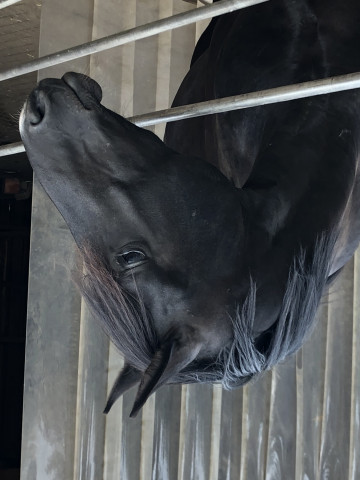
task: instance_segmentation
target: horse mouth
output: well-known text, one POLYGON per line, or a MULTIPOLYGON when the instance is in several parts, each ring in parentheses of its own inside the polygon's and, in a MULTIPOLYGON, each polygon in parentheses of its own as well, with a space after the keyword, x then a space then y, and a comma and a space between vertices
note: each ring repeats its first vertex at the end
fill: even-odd
MULTIPOLYGON (((42 80, 29 96, 23 107, 20 117, 20 130, 25 122, 25 117, 31 126, 36 126, 42 123, 47 113, 50 109, 52 92, 60 91, 64 98, 68 98, 66 103, 74 103, 86 110, 92 110, 100 105, 102 98, 102 90, 98 83, 89 77, 85 75, 72 72, 68 72, 60 79, 48 79, 42 80)), ((67 105, 67 108, 71 108, 73 105, 67 105)))
POLYGON ((92 109, 94 103, 99 104, 102 99, 102 90, 100 86, 96 81, 89 77, 85 75, 72 72, 68 72, 63 76, 61 80, 70 88, 77 97, 85 109, 92 109))

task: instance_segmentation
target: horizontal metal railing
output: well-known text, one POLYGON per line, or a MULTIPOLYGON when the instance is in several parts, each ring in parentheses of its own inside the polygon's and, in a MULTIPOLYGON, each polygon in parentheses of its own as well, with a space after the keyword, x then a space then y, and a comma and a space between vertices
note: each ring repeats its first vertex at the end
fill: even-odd
MULTIPOLYGON (((154 125, 165 122, 169 122, 192 118, 211 114, 222 113, 229 111, 276 103, 308 97, 360 88, 360 72, 350 74, 306 82, 254 92, 206 101, 178 107, 157 111, 128 118, 128 120, 137 125, 142 127, 154 125)), ((26 150, 20 142, 0 147, 0 156, 3 156, 18 153, 26 150)))
MULTIPOLYGON (((280 87, 201 102, 148 113, 129 118, 128 120, 142 127, 154 125, 161 123, 175 121, 234 110, 281 102, 352 89, 360 88, 360 72, 280 87)), ((269 0, 225 0, 191 11, 182 13, 140 26, 65 50, 57 52, 16 67, 0 72, 0 81, 16 77, 28 73, 82 57, 154 35, 199 21, 221 15, 235 10, 262 3, 269 0)), ((0 157, 25 152, 22 142, 18 142, 0 147, 0 157)))
POLYGON ((353 74, 344 75, 290 85, 254 92, 221 98, 192 104, 140 115, 128 118, 128 120, 142 127, 153 125, 164 122, 169 122, 192 118, 211 114, 222 113, 234 110, 247 108, 276 103, 308 97, 360 88, 360 73, 351 73, 353 74))
POLYGON ((89 42, 61 51, 45 56, 13 68, 0 72, 0 81, 9 79, 62 63, 106 50, 168 31, 196 22, 214 17, 240 9, 269 1, 270 0, 223 0, 223 1, 186 12, 143 25, 115 34, 89 42))
POLYGON ((0 146, 0 157, 4 156, 11 155, 24 152, 25 150, 24 146, 22 142, 15 142, 17 143, 7 144, 9 145, 0 146))
POLYGON ((19 2, 21 0, 0 0, 0 9, 7 7, 19 2))

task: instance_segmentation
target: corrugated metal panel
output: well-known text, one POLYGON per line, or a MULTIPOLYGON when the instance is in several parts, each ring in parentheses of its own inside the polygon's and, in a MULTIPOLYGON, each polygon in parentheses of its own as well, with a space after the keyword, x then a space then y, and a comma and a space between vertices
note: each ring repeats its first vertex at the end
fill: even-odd
MULTIPOLYGON (((40 188, 36 186, 34 193, 25 393, 22 472, 22 479, 82 479, 91 480, 184 479, 224 480, 355 479, 359 477, 360 382, 358 277, 360 272, 359 255, 348 265, 321 308, 319 324, 311 339, 297 355, 253 384, 235 392, 227 392, 207 386, 164 387, 154 395, 136 419, 128 418, 135 392, 128 392, 105 418, 102 413, 107 393, 123 361, 89 316, 71 280, 72 272, 79 267, 76 247, 62 219, 40 188)), ((70 69, 90 74, 103 85, 105 105, 127 116, 168 106, 188 67, 193 48, 201 27, 195 25, 102 53, 42 72, 41 76, 59 76, 70 69)), ((195 7, 180 0, 122 0, 94 1, 48 0, 43 7, 40 45, 41 55, 195 7)), ((157 126, 155 132, 162 136, 164 127, 157 126)))

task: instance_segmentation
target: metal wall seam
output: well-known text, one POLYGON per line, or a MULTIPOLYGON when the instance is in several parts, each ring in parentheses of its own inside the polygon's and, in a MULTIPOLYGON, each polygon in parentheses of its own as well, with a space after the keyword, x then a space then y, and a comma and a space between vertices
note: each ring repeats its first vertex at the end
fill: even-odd
POLYGON ((351 403, 351 361, 352 353, 348 346, 352 344, 354 277, 354 264, 352 259, 344 268, 340 281, 333 286, 329 298, 327 329, 326 360, 324 375, 325 379, 322 421, 322 433, 320 449, 320 457, 318 473, 318 478, 348 479, 349 473, 349 451, 351 403))
MULTIPOLYGON (((122 47, 110 50, 104 54, 91 54, 90 59, 90 69, 87 73, 102 85, 104 106, 120 113, 125 94, 131 100, 128 113, 133 114, 132 104, 133 92, 132 84, 133 80, 134 44, 127 44, 122 47), (127 81, 121 79, 125 72, 128 77, 127 81)), ((105 404, 97 404, 97 416, 102 417, 105 424, 105 429, 103 455, 98 461, 103 468, 102 474, 97 477, 106 480, 110 480, 114 478, 127 478, 125 472, 131 469, 133 465, 123 465, 122 460, 127 447, 124 443, 127 433, 128 411, 124 411, 124 400, 122 396, 106 416, 101 414, 105 404)), ((121 27, 122 31, 136 26, 136 13, 132 3, 115 0, 108 0, 105 4, 98 0, 94 0, 94 6, 92 32, 92 40, 114 33, 121 27)), ((107 391, 104 399, 108 395, 124 363, 122 356, 111 343, 108 357, 104 357, 105 370, 103 374, 107 381, 107 391)), ((134 454, 135 463, 140 459, 136 454, 140 452, 135 449, 134 454)), ((88 439, 84 436, 85 427, 83 433, 83 442, 88 445, 88 439)), ((125 410, 129 402, 128 398, 125 402, 125 410)), ((138 427, 139 419, 133 423, 138 427)))
POLYGON ((218 480, 219 476, 219 462, 221 435, 222 401, 222 389, 221 385, 216 385, 212 387, 212 403, 211 426, 210 458, 209 473, 209 480, 218 480))
MULTIPOLYGON (((33 190, 27 336, 24 396, 21 475, 21 479, 36 478, 42 480, 50 478, 73 478, 75 461, 77 394, 83 395, 78 389, 79 337, 81 306, 81 297, 74 287, 72 276, 78 269, 79 254, 72 237, 61 216, 38 183, 35 178, 33 190)), ((59 3, 50 1, 43 5, 42 10, 40 41, 40 53, 46 53, 55 46, 65 46, 69 41, 80 42, 89 40, 90 24, 92 25, 92 4, 87 0, 79 0, 75 3, 69 0, 59 3), (64 36, 64 25, 66 25, 68 35, 64 36), (77 29, 72 27, 75 20, 77 29)), ((78 59, 70 65, 60 67, 81 71, 87 70, 87 59, 78 59)), ((57 76, 60 69, 55 67, 50 70, 40 73, 46 76, 57 76)))
POLYGON ((352 350, 352 373, 351 396, 350 434, 349 476, 349 480, 357 480, 359 476, 360 466, 360 458, 359 454, 360 450, 360 294, 360 251, 355 252, 354 263, 354 285, 353 308, 353 327, 352 350))

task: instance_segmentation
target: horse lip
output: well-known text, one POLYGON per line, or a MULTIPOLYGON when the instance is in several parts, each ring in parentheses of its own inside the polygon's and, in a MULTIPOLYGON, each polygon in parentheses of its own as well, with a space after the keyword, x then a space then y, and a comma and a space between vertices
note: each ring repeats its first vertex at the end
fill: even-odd
POLYGON ((89 77, 85 75, 72 72, 67 72, 69 73, 64 74, 61 80, 62 80, 69 89, 73 92, 84 107, 84 108, 89 110, 93 109, 94 105, 100 104, 102 97, 102 90, 99 84, 95 81, 89 77))

